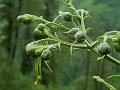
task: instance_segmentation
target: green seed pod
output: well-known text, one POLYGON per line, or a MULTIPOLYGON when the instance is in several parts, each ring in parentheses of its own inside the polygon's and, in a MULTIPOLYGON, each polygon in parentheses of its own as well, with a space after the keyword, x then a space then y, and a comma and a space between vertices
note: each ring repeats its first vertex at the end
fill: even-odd
POLYGON ((111 52, 111 48, 109 44, 107 43, 101 43, 97 48, 98 53, 102 54, 100 55, 105 55, 110 53, 111 52))
POLYGON ((33 33, 34 39, 37 40, 43 39, 48 37, 48 35, 46 35, 45 31, 41 31, 37 29, 39 28, 36 28, 33 33))
POLYGON ((32 21, 31 17, 27 14, 23 15, 21 15, 17 17, 17 20, 22 23, 26 24, 30 24, 32 21))
POLYGON ((120 52, 120 44, 116 43, 114 43, 114 47, 117 52, 120 52))
POLYGON ((27 44, 25 48, 26 50, 27 55, 30 55, 28 56, 35 58, 39 56, 35 54, 35 51, 41 47, 32 43, 28 43, 30 44, 27 44))
POLYGON ((86 37, 85 32, 81 31, 79 31, 75 34, 74 38, 75 36, 76 41, 80 43, 83 42, 84 42, 86 37))
POLYGON ((72 19, 72 14, 69 12, 64 12, 60 15, 62 15, 64 21, 71 21, 72 19))
POLYGON ((43 31, 44 31, 44 30, 46 26, 42 23, 37 26, 38 28, 38 30, 43 31))
POLYGON ((49 60, 52 58, 52 54, 50 50, 46 49, 42 51, 44 52, 41 53, 41 60, 46 60, 44 61, 49 60))
POLYGON ((85 12, 84 13, 85 16, 89 14, 89 12, 83 9, 78 9, 77 11, 81 16, 81 12, 85 12))

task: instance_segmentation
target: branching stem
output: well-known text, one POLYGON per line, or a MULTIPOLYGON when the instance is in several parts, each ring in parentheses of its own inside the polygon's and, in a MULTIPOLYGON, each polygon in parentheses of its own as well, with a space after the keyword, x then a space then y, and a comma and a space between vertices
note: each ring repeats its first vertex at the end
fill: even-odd
POLYGON ((111 90, 118 90, 112 86, 112 85, 108 83, 104 80, 98 76, 93 76, 93 79, 97 82, 104 85, 111 90))

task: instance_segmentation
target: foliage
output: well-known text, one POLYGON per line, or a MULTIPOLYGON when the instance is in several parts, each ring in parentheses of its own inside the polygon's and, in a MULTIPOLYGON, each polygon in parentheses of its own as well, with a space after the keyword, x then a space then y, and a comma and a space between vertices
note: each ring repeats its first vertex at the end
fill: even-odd
MULTIPOLYGON (((93 82, 92 77, 93 75, 99 76, 107 82, 111 83, 115 87, 120 89, 119 81, 120 82, 119 76, 120 72, 120 67, 113 64, 107 60, 103 59, 101 60, 102 56, 96 60, 97 56, 94 52, 90 52, 87 50, 82 49, 74 48, 71 54, 69 50, 71 48, 66 46, 61 45, 61 51, 56 49, 52 50, 52 59, 47 62, 50 66, 53 72, 51 73, 47 68, 45 63, 42 63, 42 75, 43 77, 42 84, 34 85, 35 73, 34 67, 34 63, 33 59, 26 54, 25 49, 25 45, 30 42, 34 40, 34 36, 33 31, 35 27, 37 31, 36 25, 40 22, 36 22, 25 26, 25 25, 18 23, 16 19, 18 15, 22 14, 27 13, 39 16, 43 16, 43 18, 47 20, 52 21, 58 13, 64 13, 60 11, 70 12, 64 0, 0 0, 0 56, 0 90, 64 90, 108 90, 103 84, 98 84, 93 82), (105 79, 109 76, 111 76, 107 79, 105 79)), ((77 9, 83 8, 89 12, 90 18, 85 19, 85 26, 87 27, 91 26, 87 32, 87 34, 91 39, 95 41, 97 37, 104 34, 104 32, 108 32, 112 30, 120 30, 119 20, 120 21, 119 17, 120 11, 119 13, 120 0, 111 0, 113 1, 107 0, 72 0, 74 4, 77 9)), ((68 22, 64 21, 59 17, 55 23, 63 24, 67 27, 72 28, 70 32, 65 31, 63 35, 63 30, 59 30, 51 28, 50 29, 52 33, 57 32, 58 36, 62 39, 73 43, 75 39, 74 38, 76 32, 70 33, 76 29, 70 20, 68 24, 68 22)), ((109 54, 119 59, 120 58, 119 51, 118 43, 112 43, 111 40, 108 40, 112 50, 109 54), (116 49, 118 52, 117 54, 116 49)), ((50 42, 53 43, 55 42, 50 42)))
MULTIPOLYGON (((90 17, 89 14, 89 12, 83 9, 80 9, 76 10, 71 1, 67 0, 67 5, 69 9, 69 11, 65 12, 60 12, 60 14, 51 22, 52 21, 48 21, 41 17, 39 17, 32 15, 27 14, 18 16, 18 21, 23 23, 25 24, 29 24, 34 22, 38 22, 41 24, 38 24, 38 25, 34 31, 35 32, 34 35, 36 41, 34 41, 30 43, 26 46, 26 50, 28 54, 34 61, 36 73, 36 79, 35 84, 39 83, 37 82, 42 82, 42 66, 41 64, 45 63, 50 71, 52 72, 52 71, 48 63, 51 60, 52 56, 52 51, 57 50, 61 50, 61 45, 70 47, 70 51, 72 55, 73 48, 74 49, 80 49, 78 48, 86 49, 95 53, 100 56, 98 59, 99 60, 100 60, 104 58, 109 61, 119 66, 120 66, 120 61, 114 58, 110 55, 111 50, 111 46, 109 42, 108 41, 109 39, 113 41, 111 42, 114 44, 118 44, 118 46, 114 46, 115 50, 119 52, 120 51, 116 49, 120 47, 119 44, 119 31, 113 31, 107 32, 103 35, 98 37, 97 40, 93 41, 87 34, 87 33, 89 30, 89 28, 86 28, 85 25, 84 21, 88 18, 90 17), (57 22, 58 18, 62 18, 62 20, 68 23, 72 22, 71 23, 73 24, 73 27, 68 27, 61 23, 57 22), (70 41, 69 38, 64 38, 60 35, 59 36, 58 30, 61 30, 61 34, 65 34, 66 36, 70 35, 73 37, 73 41, 70 41), (38 30, 36 33, 36 29, 38 30), (44 34, 45 37, 43 37, 44 34), (52 30, 54 31, 51 31, 52 30), (42 35, 42 38, 41 36, 42 35)), ((104 80, 97 76, 92 77, 97 81, 97 82, 102 83, 111 90, 117 90, 112 86, 104 81, 104 80)))

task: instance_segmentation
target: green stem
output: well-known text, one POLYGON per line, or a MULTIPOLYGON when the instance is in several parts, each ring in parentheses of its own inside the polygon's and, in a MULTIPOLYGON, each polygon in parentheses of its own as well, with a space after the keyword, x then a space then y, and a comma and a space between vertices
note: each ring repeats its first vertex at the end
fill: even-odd
MULTIPOLYGON (((119 66, 120 66, 120 61, 114 58, 110 55, 108 54, 107 56, 106 54, 104 58, 109 61, 119 66)), ((89 49, 98 55, 100 55, 95 49, 91 48, 89 48, 89 49)))
MULTIPOLYGON (((106 59, 115 64, 120 66, 120 61, 116 59, 109 55, 106 55, 105 58, 106 59)), ((100 55, 96 50, 96 49, 90 47, 90 50, 99 55, 100 55)), ((85 35, 87 36, 86 39, 88 42, 92 43, 93 41, 88 37, 90 36, 85 35)), ((81 21, 82 27, 83 29, 83 26, 85 30, 85 26, 83 21, 81 21)), ((82 16, 82 18, 83 18, 83 17, 82 16)), ((81 20, 82 20, 82 19, 81 18, 81 20)), ((106 39, 105 38, 105 40, 106 40, 106 39)))
POLYGON ((52 74, 52 72, 53 72, 49 65, 48 65, 47 61, 44 61, 46 65, 52 74))
POLYGON ((72 22, 77 29, 78 27, 74 21, 74 19, 72 17, 72 22))
POLYGON ((42 71, 41 64, 41 60, 39 60, 40 58, 39 57, 35 59, 35 67, 36 75, 36 79, 35 84, 39 84, 37 83, 42 80, 42 71))
POLYGON ((109 76, 107 79, 113 78, 120 79, 120 75, 111 75, 113 76, 109 76))
POLYGON ((82 30, 85 31, 85 27, 84 20, 84 11, 82 9, 81 16, 81 22, 82 30))
POLYGON ((35 67, 36 77, 36 81, 39 75, 38 62, 38 58, 36 58, 35 61, 35 67))
POLYGON ((59 14, 53 21, 54 24, 60 16, 59 14))
MULTIPOLYGON (((34 42, 35 43, 39 43, 43 41, 54 41, 58 43, 60 43, 66 46, 71 46, 71 45, 76 48, 81 48, 86 49, 90 48, 86 46, 88 45, 82 44, 75 44, 67 42, 60 40, 59 41, 55 39, 47 38, 46 39, 42 39, 34 42)), ((56 44, 55 43, 55 45, 56 45, 56 44)))
POLYGON ((42 81, 42 69, 41 62, 41 58, 39 61, 39 74, 41 78, 40 78, 42 81))
POLYGON ((120 66, 120 61, 116 59, 109 55, 105 55, 105 59, 106 59, 115 64, 119 66, 120 66))
MULTIPOLYGON (((57 27, 59 29, 65 30, 69 30, 69 28, 68 28, 63 25, 62 25, 48 21, 42 18, 32 15, 27 15, 30 19, 31 18, 32 21, 39 21, 41 23, 47 23, 47 25, 51 25, 52 27, 52 25, 57 27)), ((80 48, 89 49, 95 53, 99 55, 100 55, 95 49, 91 48, 86 45, 80 45, 82 44, 78 45, 80 44, 75 44, 73 45, 72 43, 61 41, 63 40, 58 40, 54 38, 53 40, 62 44, 66 46, 71 46, 72 44, 73 47, 80 48)), ((117 65, 120 65, 120 62, 109 55, 106 55, 105 58, 110 61, 117 65)), ((89 41, 90 45, 93 41, 87 36, 86 41, 87 44, 89 41)), ((82 20, 81 23, 83 30, 85 30, 84 20, 82 20)), ((77 11, 75 9, 74 7, 74 9, 76 13, 79 17, 80 19, 81 17, 77 11)), ((23 17, 23 19, 26 15, 21 15, 17 18, 21 17, 19 18, 23 17)))
POLYGON ((95 81, 104 85, 111 90, 118 90, 112 86, 112 85, 108 83, 98 76, 93 76, 93 78, 95 81))
POLYGON ((18 21, 20 17, 21 18, 26 19, 26 17, 31 19, 32 23, 33 22, 45 23, 46 24, 47 22, 47 25, 53 26, 57 27, 57 29, 65 30, 69 30, 69 28, 68 28, 63 25, 58 24, 53 22, 48 21, 42 18, 38 17, 34 15, 26 14, 28 15, 25 14, 23 15, 18 16, 17 20, 18 18, 18 21))

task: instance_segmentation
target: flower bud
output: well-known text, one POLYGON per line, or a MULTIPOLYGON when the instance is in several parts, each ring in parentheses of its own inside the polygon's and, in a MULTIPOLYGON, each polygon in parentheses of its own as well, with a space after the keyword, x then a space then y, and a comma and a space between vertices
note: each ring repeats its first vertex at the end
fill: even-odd
POLYGON ((69 12, 62 12, 61 15, 62 16, 64 21, 71 21, 72 19, 72 14, 69 12))
POLYGON ((41 31, 37 29, 39 28, 36 28, 33 32, 34 39, 36 40, 40 40, 48 37, 48 35, 46 35, 45 31, 41 31))
POLYGON ((83 12, 85 16, 89 14, 89 12, 83 9, 78 9, 77 11, 81 16, 81 12, 83 12))
POLYGON ((34 58, 38 57, 35 53, 36 50, 40 48, 39 46, 32 43, 28 43, 30 44, 27 44, 25 48, 26 50, 27 55, 29 55, 29 56, 34 58))
POLYGON ((37 26, 38 28, 38 30, 43 31, 44 31, 45 27, 46 27, 45 24, 42 23, 37 26))
POLYGON ((111 48, 109 44, 107 43, 101 43, 97 48, 98 53, 102 54, 100 55, 105 55, 110 53, 111 52, 111 48))
POLYGON ((17 20, 22 23, 26 24, 30 24, 32 21, 31 16, 30 18, 29 14, 24 14, 26 15, 21 15, 17 17, 17 20))
POLYGON ((80 43, 83 42, 84 42, 86 37, 85 32, 81 31, 79 31, 75 34, 74 38, 75 36, 76 41, 80 43))
POLYGON ((49 60, 52 58, 52 54, 50 50, 46 49, 42 51, 44 52, 41 53, 41 60, 46 60, 44 61, 49 60))

